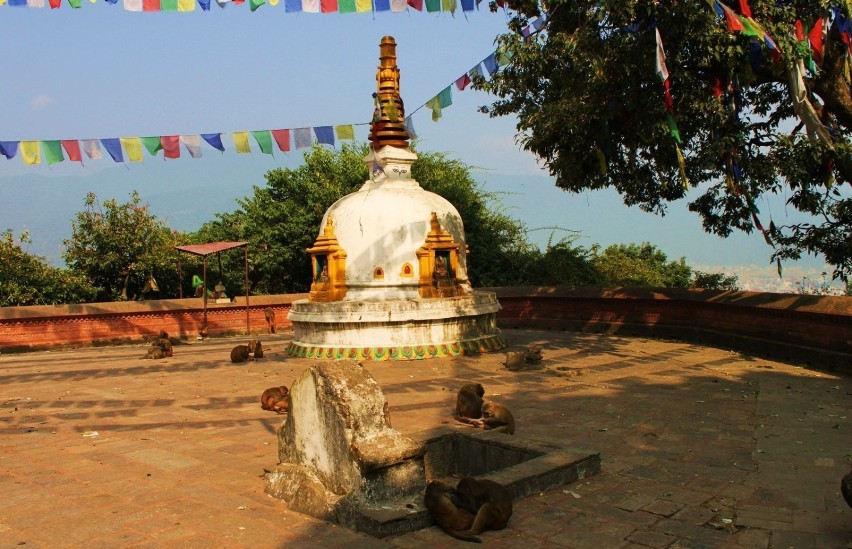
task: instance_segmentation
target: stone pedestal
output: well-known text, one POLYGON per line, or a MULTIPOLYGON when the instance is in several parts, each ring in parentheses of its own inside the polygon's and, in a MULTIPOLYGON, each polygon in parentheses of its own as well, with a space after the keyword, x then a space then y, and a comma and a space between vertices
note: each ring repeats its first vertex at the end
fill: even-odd
POLYGON ((297 379, 289 393, 289 413, 278 434, 278 466, 267 475, 266 492, 287 502, 292 510, 359 529, 364 509, 383 507, 390 500, 421 497, 425 487, 424 444, 413 441, 391 428, 387 402, 376 381, 355 361, 336 361, 316 364, 297 379))

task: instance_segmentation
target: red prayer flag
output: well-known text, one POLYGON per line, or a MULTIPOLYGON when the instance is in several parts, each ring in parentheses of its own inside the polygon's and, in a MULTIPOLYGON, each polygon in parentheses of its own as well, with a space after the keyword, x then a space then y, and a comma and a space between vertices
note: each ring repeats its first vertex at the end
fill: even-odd
POLYGON ((321 0, 321 13, 331 13, 338 12, 338 0, 321 0))
POLYGON ((743 16, 749 17, 753 17, 749 6, 747 0, 739 0, 740 12, 743 16))
POLYGON ((283 152, 287 152, 290 151, 290 133, 289 129, 280 129, 276 130, 271 130, 271 133, 278 146, 279 150, 283 152))
POLYGON ((163 149, 165 158, 171 158, 176 159, 180 157, 180 143, 178 134, 171 136, 161 136, 161 142, 163 149))
POLYGON ((407 0, 407 4, 413 8, 419 11, 422 11, 423 7, 423 0, 407 0))
POLYGON ((802 41, 805 39, 804 26, 801 20, 797 19, 794 25, 794 29, 795 37, 797 41, 802 41))
POLYGON ((161 11, 161 7, 160 0, 143 0, 143 11, 161 11))
POLYGON ((729 31, 743 31, 745 28, 735 13, 728 7, 724 6, 723 8, 725 13, 726 23, 727 21, 727 27, 729 31))
POLYGON ((672 95, 670 89, 670 78, 663 81, 664 95, 664 100, 666 108, 669 113, 673 114, 673 100, 672 95))
POLYGON ((64 149, 69 160, 72 161, 82 162, 82 158, 80 146, 78 140, 61 140, 61 144, 64 149))
POLYGON ((814 58, 817 63, 821 63, 823 55, 823 18, 819 17, 815 23, 809 34, 809 39, 814 58))
POLYGON ((61 6, 60 5, 61 0, 49 0, 49 4, 51 9, 57 9, 61 6))
POLYGON ((462 77, 458 78, 455 82, 456 85, 459 90, 462 91, 471 83, 471 79, 466 72, 462 77))

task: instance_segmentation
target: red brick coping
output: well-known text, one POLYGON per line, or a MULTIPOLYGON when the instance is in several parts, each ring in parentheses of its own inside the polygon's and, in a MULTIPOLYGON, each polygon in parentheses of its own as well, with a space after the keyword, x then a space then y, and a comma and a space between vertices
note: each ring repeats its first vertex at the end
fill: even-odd
MULTIPOLYGON (((672 289, 614 288, 511 287, 482 289, 496 292, 502 308, 497 315, 500 328, 530 328, 608 333, 678 339, 738 350, 756 355, 808 363, 818 366, 852 369, 852 297, 672 289)), ((68 305, 0 308, 0 353, 56 347, 141 342, 165 329, 173 337, 195 338, 201 325, 203 307, 200 298, 68 305)), ((273 307, 278 328, 284 330, 291 326, 287 316, 292 301, 307 298, 306 293, 250 297, 249 322, 252 334, 267 333, 264 308, 273 307)), ((245 297, 238 297, 235 302, 226 304, 208 303, 208 330, 211 337, 246 333, 245 297)))

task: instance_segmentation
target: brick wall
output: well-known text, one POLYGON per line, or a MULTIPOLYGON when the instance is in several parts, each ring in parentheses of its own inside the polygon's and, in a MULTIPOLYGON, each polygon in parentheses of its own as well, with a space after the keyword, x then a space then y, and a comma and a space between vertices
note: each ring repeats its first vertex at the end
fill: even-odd
MULTIPOLYGON (((533 328, 611 333, 678 339, 738 350, 752 354, 848 370, 852 369, 852 297, 695 290, 628 288, 587 288, 529 287, 486 289, 496 292, 502 308, 498 315, 498 325, 503 328, 533 328)), ((165 330, 175 337, 196 338, 203 319, 203 304, 197 297, 179 300, 80 304, 74 305, 0 308, 0 352, 41 349, 59 346, 74 346, 143 341, 165 330)), ((278 328, 287 330, 291 325, 287 317, 292 301, 307 298, 306 294, 251 296, 248 317, 251 334, 267 333, 264 308, 274 308, 278 328)), ((209 337, 247 333, 245 297, 238 297, 235 302, 226 304, 207 303, 209 337)))

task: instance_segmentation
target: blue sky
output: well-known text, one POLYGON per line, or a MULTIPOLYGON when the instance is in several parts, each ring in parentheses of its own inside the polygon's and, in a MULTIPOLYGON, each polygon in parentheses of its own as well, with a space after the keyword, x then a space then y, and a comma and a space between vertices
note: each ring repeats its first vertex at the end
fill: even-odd
MULTIPOLYGON (((408 115, 492 52, 495 35, 505 31, 506 15, 482 11, 456 15, 423 13, 331 14, 285 13, 283 5, 263 6, 252 14, 246 4, 189 13, 134 13, 104 2, 84 3, 82 9, 0 8, 0 28, 6 48, 0 64, 0 140, 82 139, 222 132, 227 151, 223 154, 203 144, 204 158, 168 160, 146 156, 141 164, 114 164, 110 158, 54 165, 24 166, 19 157, 9 161, 0 157, 0 229, 31 230, 34 252, 56 259, 71 222, 59 212, 81 210, 86 190, 95 190, 102 200, 113 196, 123 201, 134 188, 174 227, 190 231, 198 226, 181 226, 181 208, 192 210, 192 193, 207 183, 235 209, 235 200, 264 182, 263 173, 277 166, 296 166, 301 160, 301 152, 263 156, 254 142, 252 155, 235 154, 229 132, 360 123, 370 120, 380 37, 391 34, 396 40, 402 95, 408 115), (61 198, 65 203, 31 211, 7 210, 23 188, 36 193, 46 205, 61 198), (44 229, 44 211, 60 217, 44 229), (53 193, 61 185, 65 193, 53 193)), ((672 258, 686 256, 688 263, 712 270, 747 264, 767 269, 770 250, 757 233, 723 240, 702 232, 699 219, 686 211, 685 202, 672 205, 671 214, 661 218, 622 206, 614 192, 600 192, 572 195, 554 188, 553 181, 533 156, 520 150, 515 141, 515 119, 491 119, 476 110, 491 99, 481 92, 453 90, 453 102, 436 124, 424 108, 413 116, 421 150, 442 151, 471 165, 487 189, 501 192, 509 213, 532 228, 556 226, 581 232, 581 244, 653 241, 672 258)), ((760 205, 764 216, 783 220, 787 214, 781 203, 760 205)), ((825 270, 816 258, 789 267, 825 270)), ((535 242, 545 243, 551 231, 531 232, 535 242)), ((368 128, 356 127, 356 138, 365 141, 368 128)))

